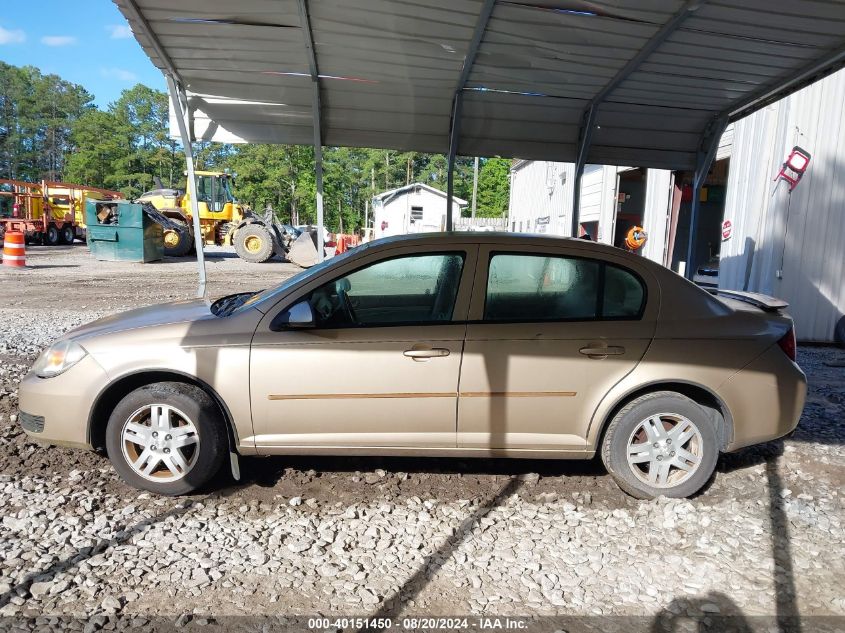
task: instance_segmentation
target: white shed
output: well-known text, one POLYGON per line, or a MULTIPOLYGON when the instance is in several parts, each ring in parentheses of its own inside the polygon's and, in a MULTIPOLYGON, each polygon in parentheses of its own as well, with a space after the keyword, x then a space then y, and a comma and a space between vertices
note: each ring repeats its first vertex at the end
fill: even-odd
MULTIPOLYGON (((411 233, 434 232, 445 230, 446 222, 446 193, 423 183, 412 183, 412 184, 378 194, 373 199, 373 225, 375 238, 380 238, 411 233)), ((467 206, 467 202, 454 196, 452 208, 452 218, 458 218, 461 214, 461 209, 467 206)))

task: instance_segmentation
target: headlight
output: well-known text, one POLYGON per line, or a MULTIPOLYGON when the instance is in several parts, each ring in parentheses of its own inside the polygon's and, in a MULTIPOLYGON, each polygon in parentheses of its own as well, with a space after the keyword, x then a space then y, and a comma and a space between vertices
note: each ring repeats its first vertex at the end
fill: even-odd
POLYGON ((71 340, 64 340, 56 343, 44 351, 38 358, 33 366, 32 370, 39 378, 48 378, 56 376, 66 371, 85 357, 87 353, 80 345, 71 340))

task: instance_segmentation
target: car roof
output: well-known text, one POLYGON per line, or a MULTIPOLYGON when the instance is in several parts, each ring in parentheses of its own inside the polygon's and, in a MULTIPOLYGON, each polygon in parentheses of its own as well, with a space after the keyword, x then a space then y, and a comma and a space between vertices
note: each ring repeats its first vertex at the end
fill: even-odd
POLYGON ((441 243, 445 245, 466 244, 476 244, 527 245, 539 247, 548 246, 572 246, 598 254, 606 254, 631 258, 638 262, 649 261, 616 247, 580 238, 494 231, 451 231, 400 235, 377 239, 366 244, 371 250, 398 246, 429 245, 441 243))

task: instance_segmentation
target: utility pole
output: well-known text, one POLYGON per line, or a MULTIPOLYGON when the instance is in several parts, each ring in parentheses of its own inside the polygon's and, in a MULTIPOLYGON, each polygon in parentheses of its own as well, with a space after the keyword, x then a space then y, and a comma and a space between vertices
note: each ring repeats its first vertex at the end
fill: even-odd
POLYGON ((474 165, 473 188, 472 195, 471 218, 475 219, 476 215, 477 205, 477 191, 478 187, 479 167, 479 157, 476 156, 474 160, 474 165))

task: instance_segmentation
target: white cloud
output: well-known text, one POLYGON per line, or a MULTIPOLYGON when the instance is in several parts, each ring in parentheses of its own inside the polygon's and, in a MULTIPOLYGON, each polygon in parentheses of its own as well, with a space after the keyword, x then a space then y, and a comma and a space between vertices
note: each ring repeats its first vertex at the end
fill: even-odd
POLYGON ((59 35, 43 36, 40 41, 46 46, 53 47, 62 47, 76 44, 77 40, 74 36, 59 35))
POLYGON ((7 30, 0 26, 0 45, 7 44, 16 44, 25 42, 26 36, 22 30, 7 30))
POLYGON ((110 33, 110 39, 130 39, 133 35, 130 26, 127 24, 121 24, 117 25, 109 25, 105 27, 110 33))
POLYGON ((137 81, 137 75, 130 71, 119 68, 112 67, 108 68, 101 68, 100 72, 102 76, 109 79, 113 79, 124 82, 133 82, 137 81))

